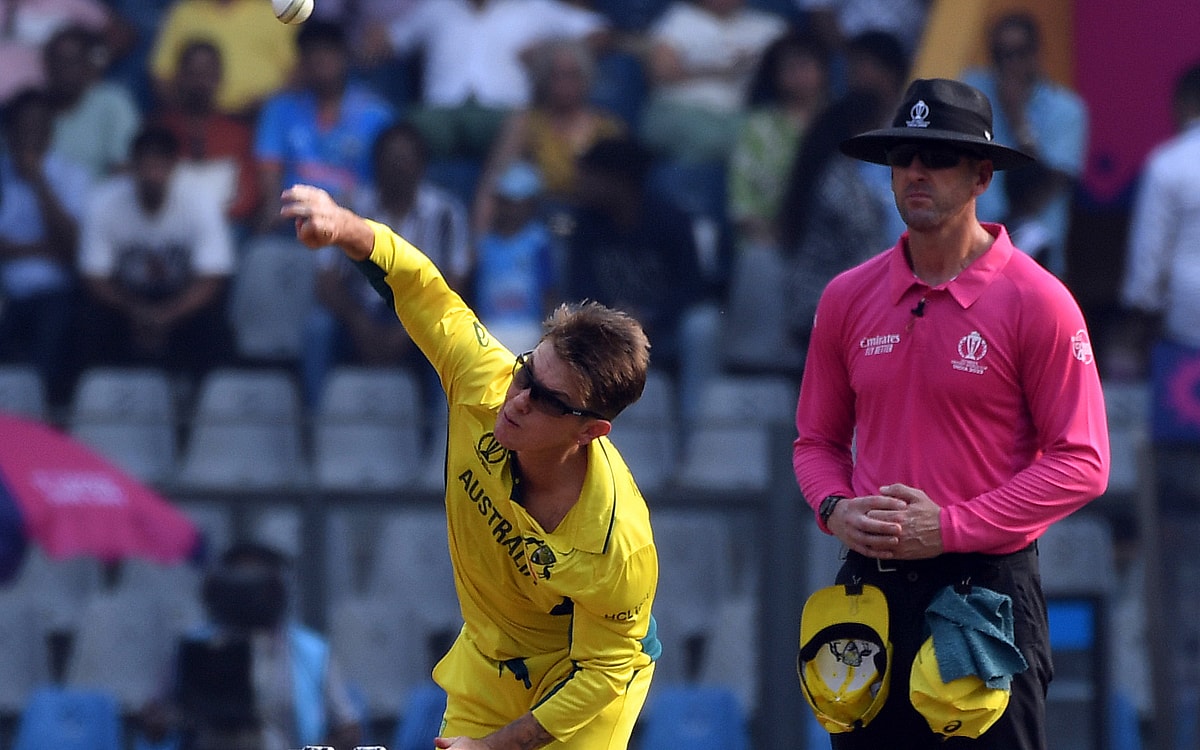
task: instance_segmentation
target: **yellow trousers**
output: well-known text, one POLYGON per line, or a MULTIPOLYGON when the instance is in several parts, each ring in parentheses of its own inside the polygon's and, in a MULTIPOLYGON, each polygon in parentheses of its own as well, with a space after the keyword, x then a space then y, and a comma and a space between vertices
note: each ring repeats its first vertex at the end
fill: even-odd
MULTIPOLYGON (((501 664, 486 657, 461 634, 447 655, 438 663, 433 672, 434 680, 447 692, 448 700, 440 735, 448 737, 461 736, 480 738, 497 730, 530 711, 570 674, 573 667, 566 650, 501 664)), ((654 668, 652 664, 637 673, 623 696, 613 701, 568 741, 551 743, 545 747, 557 750, 626 750, 633 728, 647 696, 654 668)))

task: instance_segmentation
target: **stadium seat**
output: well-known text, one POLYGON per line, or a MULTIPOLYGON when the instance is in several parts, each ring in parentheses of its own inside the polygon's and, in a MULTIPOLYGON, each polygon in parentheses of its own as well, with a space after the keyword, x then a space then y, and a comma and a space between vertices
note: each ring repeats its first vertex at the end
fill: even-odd
POLYGON ((106 692, 46 686, 35 691, 21 715, 12 750, 121 750, 122 726, 117 701, 106 692))
POLYGON ((382 519, 377 554, 368 582, 368 591, 372 596, 388 599, 414 618, 414 624, 429 628, 456 631, 461 622, 454 586, 454 580, 448 546, 446 517, 439 505, 436 509, 409 510, 390 512, 382 519))
POLYGON ((309 479, 309 470, 302 446, 303 426, 298 388, 294 380, 283 370, 219 369, 209 373, 202 383, 179 476, 180 483, 188 488, 234 490, 294 490, 305 486, 309 479))
POLYGON ((779 376, 722 374, 712 378, 704 387, 697 412, 697 420, 703 423, 732 425, 747 424, 769 425, 776 424, 791 425, 794 421, 799 389, 790 379, 779 376))
POLYGON ((362 597, 354 599, 344 599, 334 606, 330 614, 329 633, 331 649, 347 681, 362 696, 369 721, 394 719, 398 706, 404 705, 415 687, 429 679, 432 667, 420 630, 410 625, 392 600, 375 597, 362 597))
POLYGON ((41 420, 48 416, 48 406, 45 388, 36 369, 31 365, 9 364, 0 367, 0 411, 25 417, 41 420))
POLYGON ((664 652, 656 668, 656 680, 667 684, 680 683, 695 679, 701 671, 712 643, 721 605, 735 594, 737 569, 727 517, 717 511, 673 510, 653 511, 651 518, 659 560, 659 582, 653 610, 664 652))
POLYGON ((1148 460, 1150 412, 1150 384, 1145 381, 1120 382, 1104 382, 1103 387, 1109 431, 1111 460, 1109 484, 1105 494, 1116 497, 1119 503, 1135 498, 1140 490, 1146 485, 1145 464, 1148 460))
POLYGON ((102 691, 115 698, 122 713, 134 713, 160 693, 162 677, 170 661, 178 631, 167 623, 155 600, 132 587, 118 591, 101 593, 91 597, 85 606, 76 631, 66 681, 68 686, 82 690, 88 689, 102 691))
POLYGON ((403 706, 390 750, 425 750, 432 747, 434 739, 439 735, 447 700, 446 691, 431 681, 413 688, 403 706))
POLYGON ((22 590, 10 587, 0 590, 0 651, 0 708, 0 716, 16 716, 23 709, 35 689, 49 681, 49 656, 43 631, 37 621, 37 614, 22 590))
POLYGON ((673 476, 679 457, 678 417, 675 402, 675 388, 670 375, 654 369, 649 371, 643 395, 614 421, 610 436, 644 494, 651 495, 665 488, 673 476))
POLYGON ((802 372, 803 358, 800 350, 789 342, 786 328, 788 303, 785 289, 786 265, 775 250, 757 247, 741 248, 733 260, 728 295, 728 302, 721 339, 723 365, 728 371, 738 373, 773 373, 796 378, 802 372))
POLYGON ((176 506, 196 524, 202 535, 205 555, 209 558, 219 554, 231 544, 234 538, 234 526, 231 509, 220 501, 190 498, 176 502, 176 506))
POLYGON ((448 430, 448 410, 439 409, 428 415, 429 423, 426 432, 428 436, 427 444, 421 455, 421 463, 417 480, 417 488, 424 492, 442 494, 445 490, 445 470, 448 430))
POLYGON ((175 409, 169 378, 164 371, 151 368, 94 368, 84 372, 79 381, 71 405, 70 432, 137 478, 152 483, 168 481, 173 477, 177 462, 175 409))
POLYGON ((639 747, 649 750, 653 748, 687 748, 691 750, 747 750, 749 746, 749 734, 746 719, 733 692, 726 687, 714 685, 680 685, 656 686, 651 689, 647 705, 642 715, 639 747))
POLYGON ((229 315, 238 354, 250 361, 272 363, 297 360, 302 350, 303 326, 314 299, 315 269, 314 255, 291 237, 268 235, 254 238, 242 249, 241 259, 231 287, 229 315))
POLYGON ((752 424, 730 425, 715 423, 699 423, 691 431, 676 478, 676 485, 685 490, 721 492, 730 492, 732 497, 749 499, 751 494, 765 491, 770 485, 772 477, 773 451, 787 450, 790 446, 777 443, 769 426, 752 424))
POLYGON ((395 490, 416 482, 420 467, 423 438, 420 389, 415 376, 405 369, 393 368, 342 367, 331 373, 316 414, 314 428, 314 478, 320 488, 334 490, 395 490))

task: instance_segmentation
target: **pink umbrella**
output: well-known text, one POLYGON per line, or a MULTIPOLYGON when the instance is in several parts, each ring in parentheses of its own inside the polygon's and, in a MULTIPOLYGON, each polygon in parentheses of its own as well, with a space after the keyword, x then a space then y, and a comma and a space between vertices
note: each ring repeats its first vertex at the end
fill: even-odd
POLYGON ((196 552, 200 543, 200 533, 188 517, 155 492, 73 438, 42 423, 0 413, 0 580, 4 580, 4 551, 19 558, 26 540, 40 545, 51 558, 61 559, 76 556, 90 556, 108 562, 136 556, 163 564, 183 562, 196 552))

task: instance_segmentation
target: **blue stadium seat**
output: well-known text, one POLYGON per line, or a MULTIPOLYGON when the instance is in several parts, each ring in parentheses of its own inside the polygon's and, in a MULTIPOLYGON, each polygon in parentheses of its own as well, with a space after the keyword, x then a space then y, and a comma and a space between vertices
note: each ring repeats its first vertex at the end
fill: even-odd
POLYGON ((390 750, 424 750, 433 747, 433 741, 440 733, 443 716, 446 708, 446 695, 442 688, 434 683, 430 682, 414 689, 410 694, 404 706, 390 750))
POLYGON ((640 748, 687 748, 691 750, 748 750, 749 736, 745 717, 732 690, 720 685, 687 685, 652 689, 648 703, 642 717, 642 730, 639 742, 640 748))
POLYGON ((22 714, 12 750, 121 750, 122 727, 117 701, 105 692, 53 687, 44 687, 35 691, 22 714))

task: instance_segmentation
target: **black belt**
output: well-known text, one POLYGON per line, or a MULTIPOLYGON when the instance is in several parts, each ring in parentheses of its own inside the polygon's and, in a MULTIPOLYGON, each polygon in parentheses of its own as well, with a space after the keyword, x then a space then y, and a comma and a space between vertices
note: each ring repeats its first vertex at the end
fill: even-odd
POLYGON ((976 553, 944 553, 932 558, 909 560, 871 558, 851 550, 846 551, 846 560, 855 560, 860 564, 873 564, 878 571, 883 573, 903 572, 921 573, 935 571, 970 570, 985 566, 1002 566, 1008 563, 1030 555, 1037 555, 1038 545, 1036 540, 1021 549, 1010 553, 998 554, 976 553))

